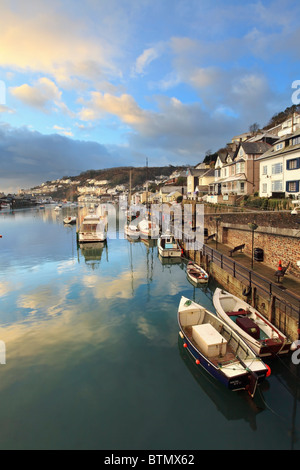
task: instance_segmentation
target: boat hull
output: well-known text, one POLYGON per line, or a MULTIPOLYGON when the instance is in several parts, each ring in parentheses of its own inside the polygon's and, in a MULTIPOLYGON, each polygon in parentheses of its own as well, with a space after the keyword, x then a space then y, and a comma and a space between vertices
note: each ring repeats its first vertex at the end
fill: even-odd
POLYGON ((178 311, 178 323, 180 330, 179 334, 183 341, 183 345, 194 359, 197 365, 203 369, 227 388, 232 391, 247 390, 249 394, 253 397, 257 386, 265 380, 268 372, 268 368, 261 359, 256 356, 251 348, 224 322, 203 307, 188 299, 182 297, 178 311))
MULTIPOLYGON (((184 333, 181 328, 180 336, 183 340, 184 344, 186 348, 193 358, 198 366, 203 368, 208 374, 221 383, 227 388, 232 391, 236 391, 247 390, 249 386, 249 375, 244 373, 241 374, 230 379, 222 373, 221 369, 217 368, 191 343, 189 339, 184 333)), ((262 370, 257 374, 258 380, 258 385, 264 381, 266 377, 266 371, 262 370)))
POLYGON ((194 263, 190 262, 189 261, 187 268, 187 275, 190 280, 195 284, 197 285, 202 284, 206 284, 209 280, 209 276, 204 269, 194 263))
POLYGON ((229 293, 218 288, 216 288, 213 298, 213 301, 218 317, 227 324, 244 339, 244 340, 253 350, 258 357, 273 357, 277 355, 285 355, 290 351, 291 343, 282 333, 255 309, 244 301, 229 293), (234 312, 225 311, 225 297, 234 299, 238 307, 235 307, 237 315, 240 312, 248 312, 253 315, 255 315, 256 323, 263 327, 268 328, 272 335, 272 337, 266 337, 263 339, 256 339, 250 335, 237 324, 232 318, 236 318, 233 314, 234 312))

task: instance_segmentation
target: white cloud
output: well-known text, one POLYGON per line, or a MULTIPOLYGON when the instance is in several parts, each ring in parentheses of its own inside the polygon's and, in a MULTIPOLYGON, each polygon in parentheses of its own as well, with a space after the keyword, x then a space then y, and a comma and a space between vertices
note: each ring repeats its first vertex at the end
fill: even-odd
POLYGON ((68 108, 62 100, 62 92, 58 88, 56 84, 51 80, 45 77, 38 80, 33 86, 26 84, 16 87, 10 88, 10 92, 13 96, 27 105, 38 109, 44 112, 48 112, 51 110, 58 110, 66 114, 72 115, 68 108))
POLYGON ((142 74, 142 76, 145 72, 145 68, 149 66, 151 62, 158 58, 160 54, 159 54, 158 50, 152 47, 152 48, 145 49, 141 55, 136 59, 134 70, 137 74, 142 74))

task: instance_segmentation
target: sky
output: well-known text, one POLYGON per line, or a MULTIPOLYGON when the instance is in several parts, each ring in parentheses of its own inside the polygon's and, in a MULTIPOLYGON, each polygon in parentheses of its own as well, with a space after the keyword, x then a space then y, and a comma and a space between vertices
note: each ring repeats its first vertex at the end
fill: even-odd
POLYGON ((0 0, 0 192, 14 192, 65 176, 75 176, 86 170, 126 166, 145 166, 147 157, 150 166, 177 165, 197 165, 208 151, 214 152, 225 146, 234 136, 248 131, 251 124, 266 125, 273 115, 292 105, 293 82, 300 79, 300 0, 68 0, 0 0))

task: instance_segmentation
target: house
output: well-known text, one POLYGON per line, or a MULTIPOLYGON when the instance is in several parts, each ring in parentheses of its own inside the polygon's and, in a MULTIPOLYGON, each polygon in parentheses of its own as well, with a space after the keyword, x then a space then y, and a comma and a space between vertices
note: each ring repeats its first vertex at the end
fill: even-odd
POLYGON ((236 150, 226 149, 218 156, 215 166, 215 182, 210 186, 217 195, 223 194, 242 195, 250 195, 259 190, 259 163, 258 158, 268 150, 270 149, 271 145, 265 142, 257 142, 241 141, 238 145, 236 150))
POLYGON ((165 199, 167 203, 176 202, 178 198, 182 196, 182 193, 180 191, 176 190, 174 191, 173 191, 168 194, 167 194, 165 199))
POLYGON ((259 193, 260 197, 269 197, 280 194, 285 197, 292 196, 298 197, 300 193, 300 129, 298 129, 290 134, 283 135, 269 150, 259 157, 260 173, 260 184, 259 193))
POLYGON ((187 171, 187 197, 188 199, 192 199, 195 197, 196 193, 196 188, 199 184, 199 180, 201 186, 201 179, 206 172, 210 169, 209 165, 202 164, 202 167, 197 169, 196 168, 192 168, 188 170, 187 171))
POLYGON ((182 196, 186 193, 186 188, 183 186, 164 186, 160 188, 159 193, 155 193, 155 202, 161 204, 165 203, 170 202, 177 199, 177 197, 182 196), (175 199, 172 198, 175 197, 175 199))

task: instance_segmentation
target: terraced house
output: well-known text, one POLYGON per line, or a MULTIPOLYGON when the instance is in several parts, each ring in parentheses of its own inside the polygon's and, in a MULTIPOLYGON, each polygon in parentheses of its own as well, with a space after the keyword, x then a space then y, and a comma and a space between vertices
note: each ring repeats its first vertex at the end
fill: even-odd
POLYGON ((265 153, 259 158, 260 170, 260 186, 259 193, 260 197, 270 197, 276 195, 283 195, 286 197, 292 196, 296 198, 300 198, 300 129, 298 129, 292 133, 284 135, 265 153))
POLYGON ((221 153, 218 158, 215 165, 215 180, 210 189, 217 195, 226 194, 241 195, 250 195, 259 190, 259 157, 260 157, 271 148, 270 144, 263 142, 253 142, 245 141, 239 143, 236 150, 233 152, 229 151, 225 153, 221 153))

